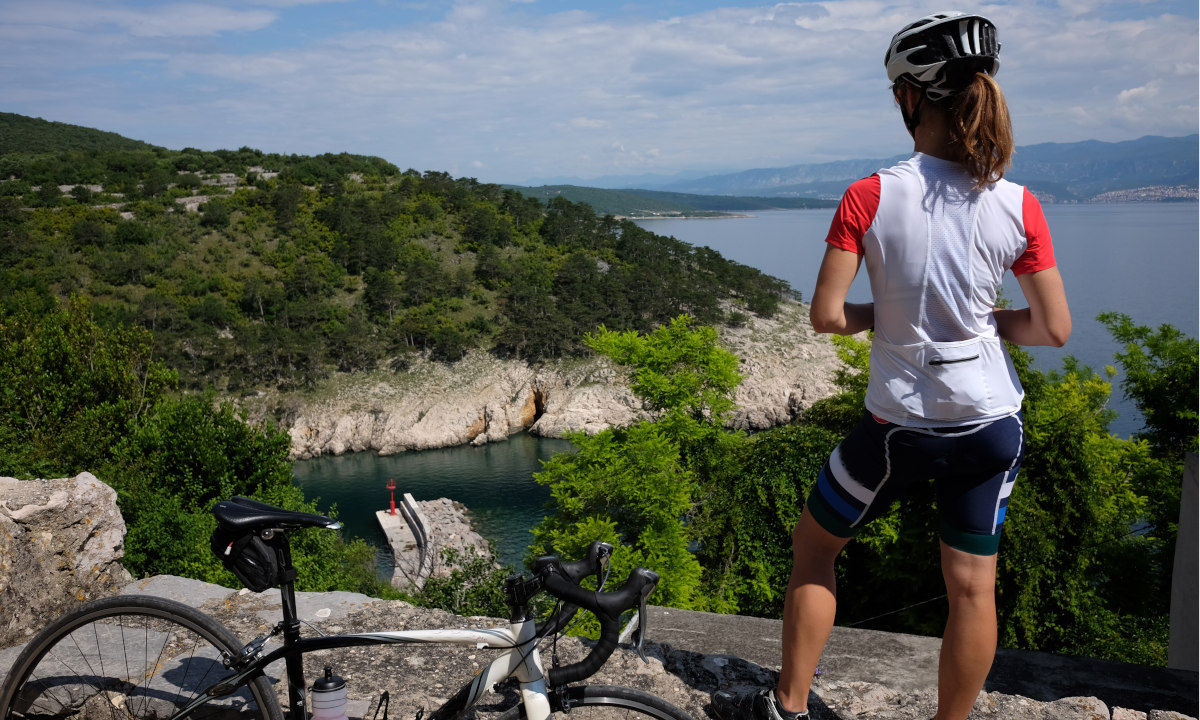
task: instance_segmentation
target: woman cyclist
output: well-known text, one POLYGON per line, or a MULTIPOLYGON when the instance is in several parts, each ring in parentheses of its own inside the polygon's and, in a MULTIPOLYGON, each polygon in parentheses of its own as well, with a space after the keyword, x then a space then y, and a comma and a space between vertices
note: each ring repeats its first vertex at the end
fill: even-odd
POLYGON ((967 718, 991 666, 997 641, 994 589, 1001 525, 1025 447, 1020 409, 1023 393, 1002 339, 1022 345, 1063 345, 1072 323, 1041 206, 1026 189, 1002 179, 1013 151, 1009 114, 1002 91, 993 78, 999 66, 995 26, 982 16, 951 12, 925 16, 894 35, 884 58, 893 93, 916 148, 912 158, 851 185, 835 213, 811 306, 811 322, 818 332, 849 334, 874 328, 865 414, 860 423, 834 451, 818 477, 793 536, 794 564, 785 602, 782 668, 778 688, 738 699, 715 698, 728 717, 786 720, 806 717, 810 683, 835 618, 835 559, 850 538, 916 483, 934 479, 940 517, 941 564, 950 604, 940 656, 937 720, 967 718), (1004 272, 1012 269, 1029 306, 1020 310, 994 307, 1004 272), (864 260, 870 279, 874 303, 846 303, 847 290, 864 260))

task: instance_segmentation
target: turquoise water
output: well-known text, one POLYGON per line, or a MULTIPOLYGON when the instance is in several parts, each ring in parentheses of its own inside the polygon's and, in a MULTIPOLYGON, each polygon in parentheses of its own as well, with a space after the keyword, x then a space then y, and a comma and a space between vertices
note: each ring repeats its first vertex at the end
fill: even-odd
POLYGON ((323 510, 336 503, 347 537, 363 539, 378 547, 386 547, 386 540, 378 527, 374 511, 388 508, 387 480, 394 477, 398 495, 409 491, 418 501, 447 496, 468 506, 477 531, 494 542, 499 560, 519 566, 531 538, 529 531, 542 517, 550 493, 532 479, 532 474, 541 469, 541 462, 558 452, 570 451, 572 445, 568 441, 518 434, 504 442, 477 447, 467 446, 383 456, 372 453, 353 453, 301 461, 294 465, 295 480, 309 498, 317 497, 323 510))

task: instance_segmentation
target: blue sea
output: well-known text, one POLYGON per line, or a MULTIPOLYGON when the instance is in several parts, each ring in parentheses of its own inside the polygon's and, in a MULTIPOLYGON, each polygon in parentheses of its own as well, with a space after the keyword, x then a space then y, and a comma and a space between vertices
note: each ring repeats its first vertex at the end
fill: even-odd
MULTIPOLYGON (((1073 333, 1065 348, 1030 348, 1040 369, 1061 369, 1063 358, 1070 354, 1102 374, 1120 348, 1095 317, 1104 311, 1128 313, 1136 323, 1153 327, 1166 322, 1195 337, 1198 331, 1198 251, 1200 239, 1197 203, 1132 203, 1120 204, 1044 205, 1044 211, 1053 236, 1056 258, 1064 280, 1073 319, 1073 333)), ((715 249, 724 256, 787 280, 807 301, 814 287, 833 209, 760 212, 749 218, 639 220, 638 225, 654 232, 715 249)), ((1141 417, 1116 386, 1111 406, 1120 414, 1110 430, 1125 437, 1141 428, 1141 417)), ((850 301, 870 301, 870 286, 862 271, 850 289, 850 301)), ((1002 290, 1016 308, 1024 305, 1019 286, 1010 273, 1002 290)))

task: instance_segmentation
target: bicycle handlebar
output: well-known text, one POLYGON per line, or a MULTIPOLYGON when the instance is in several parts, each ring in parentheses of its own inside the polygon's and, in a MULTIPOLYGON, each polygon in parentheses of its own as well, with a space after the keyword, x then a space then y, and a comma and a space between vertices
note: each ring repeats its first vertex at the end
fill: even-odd
POLYGON ((553 557, 543 557, 535 561, 533 569, 535 577, 543 590, 568 604, 550 621, 556 633, 580 608, 592 612, 600 623, 600 639, 587 656, 581 661, 549 670, 548 681, 552 687, 582 680, 594 674, 602 667, 617 647, 620 630, 619 619, 622 612, 639 606, 639 634, 637 646, 640 655, 644 634, 647 598, 660 580, 659 574, 645 568, 635 568, 621 587, 613 592, 593 591, 580 587, 579 582, 588 575, 599 572, 612 548, 602 543, 593 543, 586 560, 564 563, 553 557))
MULTIPOLYGON (((550 563, 558 563, 562 572, 578 586, 586 577, 594 575, 600 584, 613 550, 612 545, 601 541, 593 541, 590 545, 585 559, 565 562, 554 556, 542 556, 533 562, 533 574, 538 577, 550 563)), ((539 636, 544 636, 562 631, 570 623, 580 607, 564 600, 564 604, 554 616, 537 624, 535 633, 539 636)))

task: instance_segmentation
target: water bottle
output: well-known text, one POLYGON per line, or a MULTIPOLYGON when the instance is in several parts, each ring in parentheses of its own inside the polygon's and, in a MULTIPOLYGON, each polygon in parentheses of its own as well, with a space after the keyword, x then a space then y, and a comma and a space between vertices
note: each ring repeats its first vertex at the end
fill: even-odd
POLYGON ((314 682, 312 688, 312 711, 311 720, 347 720, 347 693, 345 681, 340 677, 333 675, 331 667, 327 665, 324 669, 324 676, 314 682))

